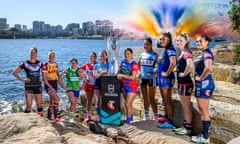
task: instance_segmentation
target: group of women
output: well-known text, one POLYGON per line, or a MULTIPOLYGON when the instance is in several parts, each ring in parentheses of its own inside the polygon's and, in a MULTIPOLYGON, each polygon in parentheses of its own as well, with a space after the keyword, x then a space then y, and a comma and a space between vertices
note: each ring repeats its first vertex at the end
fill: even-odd
MULTIPOLYGON (((152 42, 151 38, 144 39, 144 51, 140 56, 137 62, 133 60, 133 50, 127 47, 124 51, 125 59, 121 62, 119 72, 117 75, 117 79, 121 80, 123 85, 122 92, 125 97, 126 113, 126 123, 130 124, 133 120, 133 111, 132 104, 138 89, 137 75, 139 75, 141 91, 144 101, 144 113, 143 120, 149 120, 149 106, 151 106, 153 113, 153 119, 159 122, 158 128, 172 128, 175 133, 181 135, 189 134, 192 129, 192 112, 190 103, 193 90, 195 86, 195 94, 201 117, 203 128, 203 133, 197 136, 192 136, 193 142, 208 142, 209 138, 210 118, 208 109, 209 105, 209 99, 211 98, 214 88, 214 83, 211 76, 213 59, 213 55, 208 46, 210 38, 204 35, 199 37, 196 42, 197 49, 201 50, 201 54, 193 62, 193 55, 189 47, 189 37, 184 33, 178 36, 176 42, 176 47, 181 51, 178 57, 174 48, 171 33, 163 33, 159 39, 161 48, 163 48, 159 54, 155 52, 152 47, 152 42), (175 77, 174 70, 176 66, 177 73, 176 73, 181 104, 184 112, 184 119, 183 126, 179 128, 173 128, 174 108, 171 97, 172 93, 172 88, 175 82, 175 77), (155 101, 155 86, 159 86, 161 96, 163 101, 165 114, 159 117, 158 112, 157 105, 155 101), (194 81, 193 83, 190 72, 195 68, 194 75, 194 81)), ((57 117, 59 98, 57 94, 57 82, 65 90, 71 104, 69 110, 70 114, 69 119, 72 123, 74 120, 74 114, 79 96, 79 80, 82 79, 84 89, 87 95, 87 119, 91 119, 91 109, 94 102, 99 117, 99 101, 101 98, 100 89, 101 91, 101 77, 105 74, 107 74, 110 67, 107 56, 107 52, 104 50, 99 53, 100 63, 97 62, 97 54, 94 52, 90 53, 90 60, 78 68, 78 63, 77 59, 71 59, 70 63, 70 67, 65 69, 59 77, 58 66, 54 59, 55 55, 53 51, 48 52, 48 62, 44 64, 37 60, 37 48, 30 48, 30 59, 24 62, 17 67, 13 73, 16 78, 25 83, 26 103, 27 104, 25 112, 28 113, 31 111, 31 105, 32 97, 34 94, 37 106, 38 114, 42 115, 41 94, 42 93, 41 84, 43 78, 46 92, 50 95, 50 100, 48 112, 48 119, 52 119, 52 113, 56 122, 61 120, 57 117), (27 79, 24 79, 17 74, 24 68, 27 79), (64 76, 66 79, 66 84, 63 83, 64 76), (41 68, 43 73, 41 78, 41 68)))

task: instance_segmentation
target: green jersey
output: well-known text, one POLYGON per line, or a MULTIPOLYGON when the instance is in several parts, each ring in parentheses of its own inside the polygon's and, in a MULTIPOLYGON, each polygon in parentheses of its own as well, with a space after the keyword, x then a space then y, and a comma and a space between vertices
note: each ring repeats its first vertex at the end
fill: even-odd
POLYGON ((67 82, 66 87, 71 87, 73 91, 74 90, 79 90, 80 82, 80 78, 77 72, 78 72, 79 69, 78 68, 75 70, 70 69, 72 68, 68 68, 65 70, 66 82, 67 82))

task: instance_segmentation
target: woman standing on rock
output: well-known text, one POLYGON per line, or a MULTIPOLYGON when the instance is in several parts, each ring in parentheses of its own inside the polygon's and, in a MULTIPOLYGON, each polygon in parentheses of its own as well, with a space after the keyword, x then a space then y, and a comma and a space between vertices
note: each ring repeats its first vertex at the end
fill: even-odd
POLYGON ((87 95, 87 120, 90 120, 91 118, 91 110, 93 98, 94 90, 95 78, 93 77, 93 73, 95 65, 97 64, 96 60, 97 56, 95 52, 91 52, 90 55, 90 57, 89 62, 87 62, 80 67, 80 75, 83 80, 84 89, 87 95))
POLYGON ((160 43, 161 47, 165 49, 164 53, 161 53, 163 54, 159 56, 158 61, 158 76, 159 82, 158 80, 160 92, 163 100, 163 102, 165 109, 165 116, 158 119, 162 122, 157 126, 160 128, 173 128, 173 111, 172 94, 172 88, 174 84, 175 80, 175 77, 173 71, 176 65, 176 51, 172 44, 172 37, 170 33, 168 31, 167 33, 163 33, 160 38, 160 43))
POLYGON ((58 69, 58 65, 55 61, 55 54, 53 51, 49 51, 48 54, 48 62, 46 62, 43 66, 43 78, 45 86, 45 89, 48 94, 50 98, 48 112, 48 116, 47 116, 50 121, 52 117, 52 113, 54 116, 54 120, 57 122, 61 121, 58 117, 58 113, 59 97, 57 94, 57 86, 59 74, 58 69))
POLYGON ((102 50, 99 55, 100 59, 100 63, 96 64, 96 65, 94 69, 93 75, 96 80, 95 83, 94 93, 96 97, 96 101, 97 105, 96 107, 96 111, 98 115, 98 119, 100 122, 100 112, 99 105, 100 107, 99 99, 101 99, 101 93, 100 95, 101 89, 101 76, 102 76, 108 73, 110 66, 109 61, 108 63, 108 59, 107 52, 104 50, 102 50))
POLYGON ((186 33, 182 33, 184 34, 179 35, 176 42, 177 46, 181 51, 179 58, 178 56, 177 65, 177 74, 178 88, 178 92, 180 96, 180 100, 184 113, 184 120, 183 127, 174 129, 173 130, 176 134, 181 135, 190 134, 192 129, 192 112, 190 102, 193 89, 193 82, 191 78, 190 73, 193 68, 193 58, 192 53, 189 49, 189 39, 186 33))
POLYGON ((79 88, 80 84, 80 77, 78 73, 79 69, 77 66, 78 62, 77 59, 73 58, 70 62, 70 67, 64 70, 61 75, 59 79, 59 83, 60 85, 66 92, 70 102, 70 110, 69 108, 70 113, 69 118, 69 122, 74 122, 74 113, 76 110, 76 106, 79 98, 80 92, 79 88), (66 87, 63 83, 63 78, 66 77, 66 87))
POLYGON ((30 113, 32 108, 32 97, 35 96, 36 106, 37 104, 37 110, 39 115, 43 115, 42 100, 42 88, 41 83, 42 79, 41 77, 42 61, 41 63, 38 59, 37 61, 37 49, 36 47, 32 47, 30 50, 30 59, 22 63, 14 70, 13 74, 18 80, 22 81, 25 85, 24 90, 25 88, 26 94, 25 93, 26 99, 26 106, 25 113, 30 113), (23 68, 26 73, 26 78, 24 79, 17 74, 23 70, 23 68))
POLYGON ((144 102, 144 113, 143 120, 148 120, 149 118, 149 106, 151 103, 152 110, 154 114, 154 115, 153 119, 157 119, 158 116, 157 105, 155 101, 155 89, 157 85, 157 80, 156 73, 157 75, 157 70, 155 70, 155 66, 157 62, 158 56, 158 54, 152 50, 152 40, 151 38, 147 38, 145 39, 144 40, 144 48, 145 52, 141 53, 140 57, 139 62, 138 61, 140 71, 141 79, 141 91, 143 96, 144 102))
POLYGON ((215 86, 214 82, 212 78, 212 66, 214 58, 212 53, 208 46, 210 42, 211 41, 209 37, 205 35, 201 35, 197 40, 196 43, 197 47, 201 52, 200 54, 195 61, 195 77, 194 75, 195 81, 195 94, 201 117, 203 129, 202 133, 197 136, 192 136, 192 141, 196 142, 197 143, 209 143, 210 140, 209 135, 209 131, 211 123, 210 121, 209 106, 209 101, 213 93, 215 86))
POLYGON ((122 80, 123 86, 123 93, 125 97, 126 101, 126 110, 127 116, 126 123, 129 124, 132 120, 133 122, 133 111, 132 104, 137 92, 137 84, 136 75, 138 71, 138 65, 133 59, 133 52, 131 48, 128 48, 124 50, 125 60, 122 61, 120 67, 120 74, 117 75, 117 78, 121 80, 122 80))

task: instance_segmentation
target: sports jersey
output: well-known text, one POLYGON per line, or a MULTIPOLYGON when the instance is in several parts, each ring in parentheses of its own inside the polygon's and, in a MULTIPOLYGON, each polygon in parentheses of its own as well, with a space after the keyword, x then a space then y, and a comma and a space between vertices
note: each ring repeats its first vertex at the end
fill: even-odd
MULTIPOLYGON (((131 75, 133 71, 137 72, 138 70, 138 64, 134 61, 133 60, 130 62, 129 62, 125 60, 123 60, 120 65, 120 73, 126 75, 131 76, 131 75)), ((132 80, 128 80, 123 78, 122 81, 124 87, 137 87, 137 81, 136 79, 132 80)))
MULTIPOLYGON (((163 55, 164 56, 159 57, 158 62, 158 63, 162 64, 162 67, 158 68, 158 72, 160 78, 161 76, 161 72, 167 72, 168 69, 170 65, 170 60, 168 59, 172 56, 176 56, 176 52, 175 48, 171 45, 169 48, 165 49, 165 51, 163 55)), ((171 74, 167 77, 174 77, 174 75, 172 71, 171 74)))
MULTIPOLYGON (((210 60, 213 61, 214 59, 213 55, 210 49, 208 48, 202 51, 202 52, 197 58, 194 63, 195 63, 195 75, 200 76, 202 74, 205 67, 204 61, 205 62, 206 60, 210 60)), ((208 79, 212 78, 211 75, 211 74, 210 72, 206 78, 210 78, 208 79)))
POLYGON ((90 63, 92 62, 88 62, 84 64, 80 67, 80 68, 85 71, 86 76, 88 81, 88 84, 94 85, 95 83, 95 78, 93 77, 93 73, 95 64, 90 63))
POLYGON ((58 76, 58 64, 55 62, 51 64, 52 63, 46 62, 43 66, 43 68, 42 69, 45 74, 47 78, 47 80, 57 80, 58 76))
MULTIPOLYGON (((104 72, 108 72, 110 67, 110 66, 109 62, 107 62, 104 64, 100 63, 95 65, 94 71, 96 71, 96 73, 100 73, 99 74, 103 72, 104 70, 104 72)), ((95 89, 101 89, 101 77, 100 77, 96 79, 95 82, 95 89)))
POLYGON ((154 71, 154 67, 157 62, 158 56, 158 54, 156 52, 152 51, 148 52, 145 52, 141 53, 140 57, 141 73, 141 77, 145 79, 152 79, 156 77, 154 76, 148 76, 148 73, 153 73, 154 71))
POLYGON ((19 66, 22 70, 23 68, 26 73, 27 78, 31 79, 30 80, 30 82, 26 82, 25 85, 27 87, 37 87, 41 86, 40 75, 41 77, 41 69, 43 64, 39 61, 38 60, 34 63, 30 62, 31 61, 26 61, 20 64, 19 66))
POLYGON ((79 90, 80 80, 80 78, 77 72, 78 72, 78 68, 75 70, 70 69, 72 68, 68 68, 63 71, 63 72, 66 77, 66 83, 67 81, 66 87, 71 87, 73 91, 74 90, 79 90))
POLYGON ((178 83, 185 84, 187 84, 192 83, 191 76, 190 78, 190 73, 184 77, 179 77, 179 73, 183 73, 185 71, 187 64, 187 59, 191 59, 193 58, 192 53, 189 49, 184 49, 179 56, 177 62, 177 77, 178 83))

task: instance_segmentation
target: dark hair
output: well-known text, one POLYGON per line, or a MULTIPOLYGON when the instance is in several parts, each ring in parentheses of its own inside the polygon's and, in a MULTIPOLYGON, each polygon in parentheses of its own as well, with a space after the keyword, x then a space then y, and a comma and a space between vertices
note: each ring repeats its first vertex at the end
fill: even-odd
POLYGON ((100 53, 100 54, 103 53, 107 56, 106 62, 107 61, 108 63, 108 55, 106 50, 102 50, 100 53))
POLYGON ((161 35, 164 37, 167 37, 169 40, 169 45, 168 43, 167 48, 172 45, 172 37, 170 32, 165 32, 161 35))
POLYGON ((70 61, 71 64, 74 60, 78 65, 78 60, 76 58, 72 58, 70 61))
POLYGON ((91 52, 90 55, 95 55, 93 56, 97 57, 97 54, 95 52, 91 52))
POLYGON ((130 48, 126 48, 124 51, 124 53, 128 51, 132 54, 133 54, 133 50, 130 48))
POLYGON ((183 37, 187 42, 185 46, 185 48, 189 48, 190 39, 189 38, 187 34, 188 33, 184 33, 180 34, 180 37, 183 37))
POLYGON ((211 38, 209 36, 205 35, 201 35, 200 37, 204 39, 206 41, 211 42, 211 38))
POLYGON ((148 38, 143 39, 147 41, 152 45, 152 39, 150 37, 146 37, 148 38))

